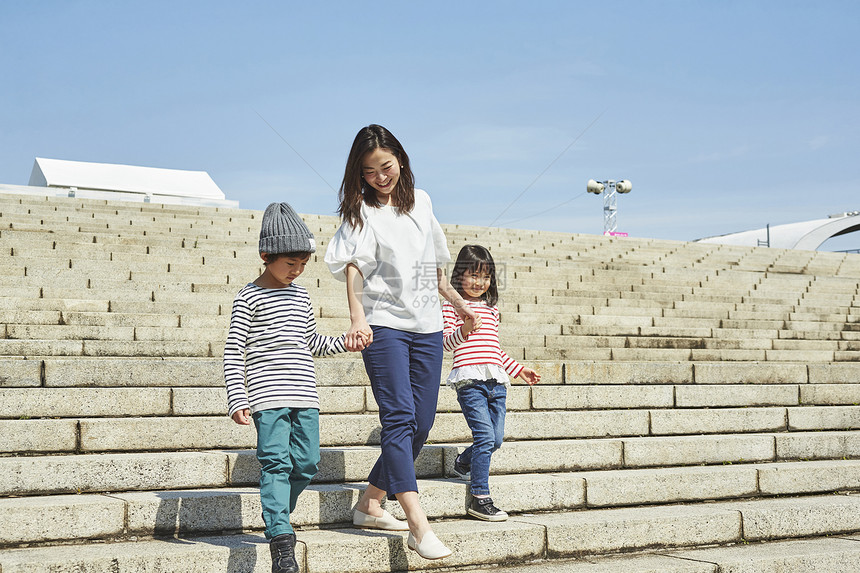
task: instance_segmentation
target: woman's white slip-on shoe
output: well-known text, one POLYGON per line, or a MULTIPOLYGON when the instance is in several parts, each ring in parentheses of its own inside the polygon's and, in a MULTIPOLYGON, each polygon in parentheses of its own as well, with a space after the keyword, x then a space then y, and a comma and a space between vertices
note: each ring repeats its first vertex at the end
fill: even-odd
POLYGON ((354 510, 353 517, 353 523, 354 527, 366 529, 374 529, 392 531, 408 531, 408 523, 397 519, 384 509, 382 517, 375 517, 364 513, 358 510, 354 510))
POLYGON ((409 534, 407 540, 407 545, 410 549, 415 551, 423 558, 430 560, 442 559, 451 555, 452 551, 445 546, 436 536, 432 531, 428 531, 423 537, 421 543, 417 543, 411 532, 409 534))

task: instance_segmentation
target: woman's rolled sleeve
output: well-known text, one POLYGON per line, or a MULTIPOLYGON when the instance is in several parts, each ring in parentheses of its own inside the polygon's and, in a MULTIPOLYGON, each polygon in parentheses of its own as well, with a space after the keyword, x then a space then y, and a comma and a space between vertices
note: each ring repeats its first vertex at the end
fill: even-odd
POLYGON ((346 267, 350 264, 355 265, 365 278, 377 267, 376 244, 372 232, 366 223, 361 229, 354 228, 348 223, 344 222, 340 227, 328 245, 324 259, 330 271, 337 280, 346 281, 346 267))

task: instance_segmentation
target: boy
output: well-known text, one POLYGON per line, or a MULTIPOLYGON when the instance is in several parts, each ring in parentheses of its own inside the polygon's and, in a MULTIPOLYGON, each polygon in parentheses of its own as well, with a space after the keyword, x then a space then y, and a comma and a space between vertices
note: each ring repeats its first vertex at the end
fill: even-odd
POLYGON ((295 557, 296 536, 290 522, 290 513, 295 509, 297 497, 307 486, 317 471, 319 459, 319 406, 312 356, 324 356, 345 352, 344 335, 334 337, 318 334, 310 299, 306 289, 293 282, 303 271, 315 247, 314 236, 288 203, 273 203, 267 207, 262 220, 259 248, 266 269, 257 279, 240 290, 233 303, 230 325, 224 351, 224 372, 230 417, 238 424, 249 426, 252 418, 257 432, 257 457, 261 465, 260 492, 266 539, 270 539, 273 573, 297 573, 299 569, 295 557))

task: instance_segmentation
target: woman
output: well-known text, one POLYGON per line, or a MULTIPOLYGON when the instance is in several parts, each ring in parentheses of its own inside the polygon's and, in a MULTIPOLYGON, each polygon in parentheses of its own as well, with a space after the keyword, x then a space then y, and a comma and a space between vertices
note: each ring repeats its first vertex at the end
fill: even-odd
POLYGON ((409 530, 407 546, 426 559, 442 559, 452 552, 436 537, 419 502, 414 464, 434 421, 441 375, 442 355, 442 318, 439 295, 448 300, 463 318, 470 318, 480 325, 480 319, 448 282, 442 270, 451 259, 443 231, 434 215, 428 193, 416 188, 407 153, 390 131, 376 124, 360 129, 352 144, 339 194, 342 223, 329 245, 324 259, 335 277, 346 282, 351 325, 346 334, 346 348, 361 350, 374 397, 379 407, 382 453, 369 475, 369 484, 355 508, 353 523, 358 527, 388 530, 409 530), (397 499, 406 514, 407 523, 397 520, 380 506, 386 497, 397 499))

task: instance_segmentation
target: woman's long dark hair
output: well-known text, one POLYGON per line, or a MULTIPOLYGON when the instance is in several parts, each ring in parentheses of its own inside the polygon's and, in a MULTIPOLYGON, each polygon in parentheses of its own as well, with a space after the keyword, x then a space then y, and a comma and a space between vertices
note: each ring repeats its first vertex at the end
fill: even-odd
POLYGON ((495 263, 490 253, 485 247, 478 245, 466 245, 461 248, 451 274, 451 285, 461 296, 465 296, 462 286, 464 273, 468 271, 474 273, 485 271, 490 275, 490 285, 488 289, 481 297, 488 306, 495 306, 498 301, 498 292, 495 263))
POLYGON ((400 176, 398 182, 391 195, 392 204, 399 213, 408 213, 413 209, 415 200, 414 193, 414 176, 411 170, 408 156, 400 143, 392 133, 383 126, 372 124, 361 129, 356 136, 348 156, 344 177, 338 194, 339 204, 338 213, 343 220, 360 229, 363 225, 360 215, 362 202, 371 207, 380 207, 375 190, 362 179, 362 162, 368 153, 381 148, 393 154, 400 164, 400 176))

